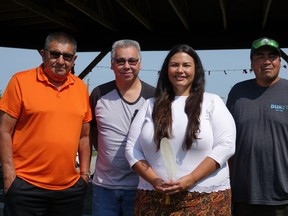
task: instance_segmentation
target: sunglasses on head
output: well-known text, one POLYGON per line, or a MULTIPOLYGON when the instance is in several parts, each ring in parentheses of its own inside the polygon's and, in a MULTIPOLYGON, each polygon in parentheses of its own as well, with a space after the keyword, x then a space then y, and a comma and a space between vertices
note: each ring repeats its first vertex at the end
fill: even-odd
POLYGON ((126 64, 124 63, 128 62, 129 65, 133 65, 134 66, 138 63, 139 59, 135 58, 131 58, 127 59, 123 58, 117 58, 113 59, 116 64, 122 66, 126 64))
POLYGON ((259 39, 253 42, 252 47, 252 48, 257 49, 262 46, 269 46, 273 47, 277 49, 279 49, 279 44, 274 40, 265 38, 263 39, 259 39))
POLYGON ((64 60, 67 61, 72 61, 74 56, 76 55, 74 54, 66 53, 62 53, 57 51, 45 50, 45 51, 49 52, 51 60, 52 59, 57 59, 62 55, 64 60))

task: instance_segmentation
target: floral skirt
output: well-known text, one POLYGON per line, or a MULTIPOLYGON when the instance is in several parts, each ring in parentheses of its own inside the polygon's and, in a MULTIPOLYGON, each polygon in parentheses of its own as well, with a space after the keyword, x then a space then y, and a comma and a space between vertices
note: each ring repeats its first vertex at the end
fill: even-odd
POLYGON ((207 193, 189 192, 187 191, 172 195, 168 197, 159 193, 155 191, 143 190, 137 190, 136 201, 134 212, 134 216, 231 216, 231 190, 227 188, 227 190, 215 192, 207 193))

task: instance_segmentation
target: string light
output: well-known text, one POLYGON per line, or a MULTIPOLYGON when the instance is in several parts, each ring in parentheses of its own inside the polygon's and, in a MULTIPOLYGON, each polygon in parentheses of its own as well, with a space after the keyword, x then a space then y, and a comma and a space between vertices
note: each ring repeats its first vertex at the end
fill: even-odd
POLYGON ((210 73, 220 72, 224 72, 225 76, 226 75, 230 72, 236 72, 241 71, 246 74, 247 72, 248 74, 247 70, 248 71, 252 72, 253 70, 249 68, 246 68, 242 69, 227 69, 211 70, 205 71, 203 72, 208 72, 208 75, 212 74, 210 73))
MULTIPOLYGON (((215 70, 209 70, 204 72, 208 72, 208 75, 212 74, 210 73, 213 72, 224 72, 224 73, 226 76, 228 72, 242 71, 244 74, 248 74, 248 70, 250 73, 254 71, 253 70, 252 68, 246 68, 242 69, 225 69, 221 70, 223 69, 215 70)), ((288 66, 286 65, 281 66, 286 69, 288 68, 288 66)))
MULTIPOLYGON (((245 74, 248 74, 248 70, 250 73, 253 72, 253 69, 249 68, 244 68, 242 69, 225 69, 209 70, 204 70, 205 73, 208 73, 208 75, 211 75, 211 73, 218 72, 224 72, 224 73, 226 76, 228 72, 234 72, 241 71, 245 74)), ((157 72, 158 76, 160 74, 160 70, 154 69, 146 69, 142 68, 141 71, 150 71, 157 72)), ((110 69, 110 67, 106 66, 95 66, 95 68, 101 68, 110 69)), ((282 66, 283 68, 287 69, 287 65, 286 64, 282 66)))

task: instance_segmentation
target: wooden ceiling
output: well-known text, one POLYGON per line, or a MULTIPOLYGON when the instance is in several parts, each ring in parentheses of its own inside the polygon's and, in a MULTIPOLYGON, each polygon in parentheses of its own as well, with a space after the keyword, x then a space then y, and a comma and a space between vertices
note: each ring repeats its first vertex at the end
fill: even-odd
POLYGON ((288 0, 0 0, 0 24, 1 28, 0 39, 0 46, 33 49, 41 49, 45 38, 49 33, 56 31, 66 31, 74 35, 78 42, 78 51, 97 51, 110 50, 112 43, 118 39, 128 38, 138 40, 143 51, 151 51, 168 50, 174 45, 180 43, 187 43, 198 50, 227 49, 240 49, 249 48, 253 40, 263 36, 267 36, 275 39, 279 42, 281 47, 288 47, 288 32, 286 25, 288 18, 287 12, 288 0))

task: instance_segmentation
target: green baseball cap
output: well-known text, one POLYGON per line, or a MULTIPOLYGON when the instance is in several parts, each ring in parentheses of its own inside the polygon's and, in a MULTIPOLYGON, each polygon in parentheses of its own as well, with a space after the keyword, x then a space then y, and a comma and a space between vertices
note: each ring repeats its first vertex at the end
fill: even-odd
POLYGON ((255 51, 262 47, 266 46, 276 50, 275 51, 279 54, 277 55, 281 56, 280 48, 279 47, 279 43, 272 39, 265 37, 258 39, 254 41, 253 41, 250 53, 250 57, 251 59, 255 52, 255 51))

